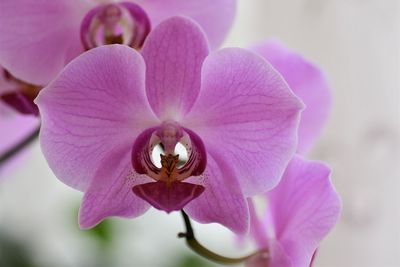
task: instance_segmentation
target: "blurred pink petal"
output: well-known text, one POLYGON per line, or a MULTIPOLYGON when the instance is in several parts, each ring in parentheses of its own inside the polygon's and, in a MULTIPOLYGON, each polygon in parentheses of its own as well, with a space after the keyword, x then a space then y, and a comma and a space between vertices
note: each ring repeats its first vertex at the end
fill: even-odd
POLYGON ((223 41, 233 23, 236 12, 236 0, 155 0, 135 0, 131 2, 138 3, 148 12, 154 27, 162 21, 171 16, 182 15, 191 18, 200 24, 200 25, 207 35, 211 48, 215 49, 219 47, 223 41))
POLYGON ((90 7, 86 1, 70 0, 44 0, 40 1, 32 0, 2 0, 0 3, 0 63, 15 76, 21 79, 37 85, 45 85, 58 74, 64 65, 84 50, 80 42, 79 32, 81 20, 90 7))
MULTIPOLYGON (((0 156, 4 155, 5 153, 13 148, 32 133, 39 125, 39 121, 36 117, 32 116, 23 116, 17 113, 0 99, 0 156)), ((0 67, 0 95, 7 93, 11 93, 15 91, 14 84, 7 81, 7 80, 3 74, 3 68, 0 67)), ((4 174, 13 169, 18 163, 19 157, 17 157, 7 161, 0 166, 0 179, 4 178, 4 174)))
MULTIPOLYGON (((40 124, 38 119, 33 116, 22 116, 17 114, 12 110, 5 106, 0 102, 0 156, 4 155, 7 152, 12 149, 35 131, 36 127, 40 124)), ((4 178, 4 174, 7 174, 19 165, 23 163, 18 160, 22 159, 16 154, 15 157, 11 158, 7 161, 2 163, 0 167, 0 180, 4 178)))
MULTIPOLYGON (((263 249, 267 248, 272 249, 269 242, 278 242, 284 253, 279 253, 283 259, 278 259, 271 257, 271 262, 280 261, 287 257, 290 258, 293 267, 309 267, 313 255, 322 240, 329 232, 337 222, 341 209, 341 201, 332 184, 330 178, 330 169, 325 164, 313 161, 309 161, 305 160, 300 157, 294 157, 290 163, 280 183, 274 189, 267 193, 267 202, 268 204, 267 213, 264 219, 264 230, 268 235, 269 240, 260 239, 260 235, 253 236, 258 242, 258 244, 265 244, 263 249), (266 229, 272 228, 272 236, 266 229)), ((252 227, 260 227, 258 219, 253 212, 251 215, 252 227)), ((276 267, 272 263, 269 267, 276 267)))
POLYGON ((12 107, 18 112, 21 114, 26 115, 30 115, 39 116, 39 112, 38 107, 34 103, 32 97, 22 91, 14 91, 16 92, 12 92, 1 95, 0 100, 4 102, 3 103, 12 107))
POLYGON ((279 242, 275 240, 270 240, 269 243, 268 249, 262 250, 252 257, 245 262, 245 267, 298 267, 293 264, 289 256, 288 256, 279 242))
MULTIPOLYGON (((81 25, 86 15, 92 8, 109 3, 113 3, 116 1, 56 0, 1 0, 0 5, 0 63, 15 76, 25 81, 38 85, 46 85, 54 78, 69 61, 84 51, 84 46, 81 42, 81 25)), ((236 7, 236 0, 191 1, 185 0, 163 0, 159 1, 141 0, 131 2, 141 6, 150 17, 153 27, 157 25, 163 20, 171 16, 184 15, 192 18, 200 24, 208 35, 214 48, 220 45, 232 25, 236 7)), ((127 5, 129 4, 116 2, 116 4, 127 5)))
POLYGON ((229 162, 236 175, 245 195, 249 196, 269 190, 277 184, 286 166, 293 154, 297 143, 297 128, 302 104, 293 94, 278 73, 266 62, 255 54, 239 48, 229 48, 210 54, 204 62, 202 72, 202 86, 199 96, 190 113, 184 120, 187 126, 197 133, 203 140, 207 150, 215 150, 223 154, 225 162, 229 162))
POLYGON ((331 108, 331 94, 328 82, 324 74, 321 69, 298 54, 291 51, 279 42, 274 40, 259 44, 251 49, 257 52, 269 61, 282 75, 296 95, 302 99, 306 107, 302 113, 299 128, 299 142, 297 152, 301 154, 306 154, 315 143, 327 121, 331 108))

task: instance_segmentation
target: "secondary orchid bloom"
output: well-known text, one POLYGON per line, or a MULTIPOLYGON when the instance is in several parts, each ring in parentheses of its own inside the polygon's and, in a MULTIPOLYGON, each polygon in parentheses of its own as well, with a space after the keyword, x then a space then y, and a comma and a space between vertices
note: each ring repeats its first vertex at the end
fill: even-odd
POLYGON ((216 48, 220 45, 231 26, 235 14, 236 0, 125 0, 119 1, 106 0, 0 0, 0 65, 4 66, 11 74, 24 81, 40 86, 45 86, 54 78, 68 62, 86 50, 103 44, 118 43, 129 45, 135 48, 140 48, 150 29, 158 24, 163 20, 174 15, 182 15, 190 17, 199 23, 208 36, 212 47, 216 48))
POLYGON ((249 216, 246 197, 269 190, 277 184, 296 148, 297 140, 296 132, 302 104, 292 92, 279 74, 264 60, 254 53, 238 48, 228 48, 210 54, 205 36, 197 24, 186 18, 174 17, 158 25, 147 38, 140 54, 127 46, 115 45, 104 46, 90 50, 70 63, 53 82, 43 89, 36 100, 42 115, 41 144, 42 150, 51 168, 59 179, 70 186, 85 192, 80 212, 80 225, 84 228, 92 227, 107 216, 137 217, 151 206, 168 212, 183 209, 194 219, 202 223, 218 222, 238 233, 244 233, 248 230, 249 216), (157 160, 153 155, 156 147, 163 147, 163 155, 157 160), (177 153, 178 147, 183 147, 183 153, 177 153))
POLYGON ((259 44, 253 47, 252 50, 258 53, 270 62, 273 67, 280 72, 289 85, 293 92, 302 100, 306 107, 302 114, 298 132, 299 138, 297 153, 304 155, 307 154, 315 143, 327 121, 331 108, 331 96, 330 87, 324 74, 321 69, 300 55, 291 51, 278 41, 274 40, 259 44))
MULTIPOLYGON (((19 114, 8 105, 0 101, 0 156, 2 156, 8 151, 12 148, 33 131, 38 125, 38 119, 33 116, 23 116, 19 114)), ((5 96, 12 95, 18 85, 14 82, 9 80, 5 74, 4 69, 0 68, 0 95, 5 96)), ((10 163, 6 165, 0 165, 0 179, 4 177, 4 173, 6 168, 10 167, 10 163)), ((30 110, 30 106, 27 106, 26 109, 30 110)), ((24 108, 22 105, 21 108, 24 108)))
MULTIPOLYGON (((289 165, 279 185, 262 198, 267 204, 266 213, 260 221, 253 208, 251 212, 251 229, 252 235, 256 240, 260 250, 259 254, 248 262, 247 266, 290 267, 309 267, 313 256, 321 240, 334 225, 340 212, 340 201, 330 181, 330 169, 319 162, 305 161, 297 155, 289 165), (317 200, 317 196, 324 196, 317 200)), ((331 98, 329 86, 324 75, 320 69, 299 55, 290 51, 277 41, 271 41, 258 45, 252 48, 269 61, 282 75, 288 83, 293 92, 302 99, 306 106, 302 114, 299 126, 299 141, 297 151, 300 155, 309 151, 319 136, 326 121, 331 108, 331 98)))
POLYGON ((267 193, 267 208, 265 213, 260 217, 252 207, 251 210, 251 230, 260 252, 247 261, 246 267, 310 267, 314 253, 322 240, 329 232, 337 222, 341 209, 341 201, 330 180, 330 169, 323 163, 305 160, 300 157, 294 157, 290 163, 277 187, 267 193))

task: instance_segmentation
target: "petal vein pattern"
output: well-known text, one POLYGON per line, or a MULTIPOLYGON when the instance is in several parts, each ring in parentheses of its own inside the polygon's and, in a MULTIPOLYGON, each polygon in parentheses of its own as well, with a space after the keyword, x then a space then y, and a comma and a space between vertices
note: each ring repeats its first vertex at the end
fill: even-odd
POLYGON ((144 85, 144 63, 139 54, 129 47, 115 45, 117 46, 106 46, 99 48, 104 54, 94 49, 84 54, 77 60, 72 61, 54 82, 42 90, 36 101, 41 111, 42 117, 42 129, 40 134, 42 149, 50 166, 58 178, 67 184, 80 190, 84 190, 97 170, 102 159, 116 147, 123 144, 130 147, 133 141, 143 128, 148 128, 158 122, 146 100, 144 85))
POLYGON ((200 89, 201 67, 204 60, 209 52, 205 36, 199 26, 190 20, 177 17, 168 20, 168 23, 163 23, 158 26, 146 40, 142 53, 146 63, 146 86, 147 96, 154 111, 162 120, 169 119, 178 120, 187 113, 196 99, 200 89))
POLYGON ((80 210, 80 214, 79 223, 82 228, 91 228, 105 218, 110 216, 131 217, 135 217, 144 213, 150 206, 149 204, 136 196, 131 191, 133 186, 143 183, 148 182, 150 179, 143 175, 139 175, 133 171, 130 160, 130 147, 123 146, 113 149, 100 165, 85 194, 80 210))
POLYGON ((204 141, 207 151, 217 151, 223 154, 226 161, 232 166, 239 178, 244 194, 248 196, 269 190, 278 182, 287 164, 294 152, 297 140, 296 133, 300 112, 303 107, 302 103, 295 97, 281 77, 266 61, 254 54, 238 48, 229 48, 214 53, 208 56, 203 65, 201 90, 197 100, 189 114, 183 119, 184 125, 197 133, 204 141))
POLYGON ((205 188, 204 193, 185 207, 185 211, 194 219, 202 223, 206 223, 217 222, 223 224, 234 232, 239 234, 243 234, 247 233, 249 225, 249 214, 246 201, 239 184, 230 166, 224 160, 223 156, 209 153, 207 156, 208 162, 207 167, 203 175, 199 177, 193 177, 187 180, 192 182, 202 184, 205 188))

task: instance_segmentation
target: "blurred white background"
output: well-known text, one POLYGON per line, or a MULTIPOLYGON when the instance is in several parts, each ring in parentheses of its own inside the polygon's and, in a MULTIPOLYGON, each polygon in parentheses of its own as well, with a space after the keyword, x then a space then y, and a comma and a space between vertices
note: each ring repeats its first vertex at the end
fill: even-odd
MULTIPOLYGON (((334 170, 333 181, 342 197, 344 210, 340 222, 322 244, 316 262, 315 267, 391 267, 400 266, 400 9, 400 1, 396 0, 239 0, 238 17, 225 46, 248 46, 271 37, 278 38, 288 46, 321 66, 328 75, 333 89, 334 101, 332 115, 320 141, 310 157, 328 162, 334 170)), ((26 247, 38 267, 54 266, 61 267, 98 266, 96 260, 103 261, 103 266, 129 266, 176 267, 183 253, 189 253, 183 241, 176 238, 176 234, 184 229, 179 214, 168 215, 153 210, 137 220, 112 219, 112 249, 106 251, 98 238, 78 230, 76 212, 82 195, 59 182, 50 171, 40 152, 39 145, 35 144, 25 157, 25 162, 0 184, 0 234, 16 240, 26 247), (108 258, 108 262, 98 258, 108 258)), ((215 225, 197 226, 199 239, 210 247, 226 255, 235 255, 239 251, 229 232, 215 225)), ((245 254, 251 247, 239 252, 245 254)))

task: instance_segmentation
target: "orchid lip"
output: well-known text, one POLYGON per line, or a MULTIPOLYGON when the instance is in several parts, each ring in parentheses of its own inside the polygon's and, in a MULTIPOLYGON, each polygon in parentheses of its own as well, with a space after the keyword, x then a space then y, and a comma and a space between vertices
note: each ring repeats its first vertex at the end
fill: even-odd
POLYGON ((102 45, 113 44, 124 44, 136 49, 140 49, 150 31, 151 26, 150 21, 145 11, 140 6, 133 3, 125 2, 120 3, 103 4, 94 8, 87 13, 81 24, 81 41, 85 49, 88 50, 102 45))
POLYGON ((201 195, 205 189, 203 186, 195 184, 183 182, 173 182, 170 184, 160 181, 133 186, 132 190, 137 196, 143 199, 149 203, 157 209, 166 211, 168 213, 175 211, 181 210, 184 206, 194 199, 201 195))

